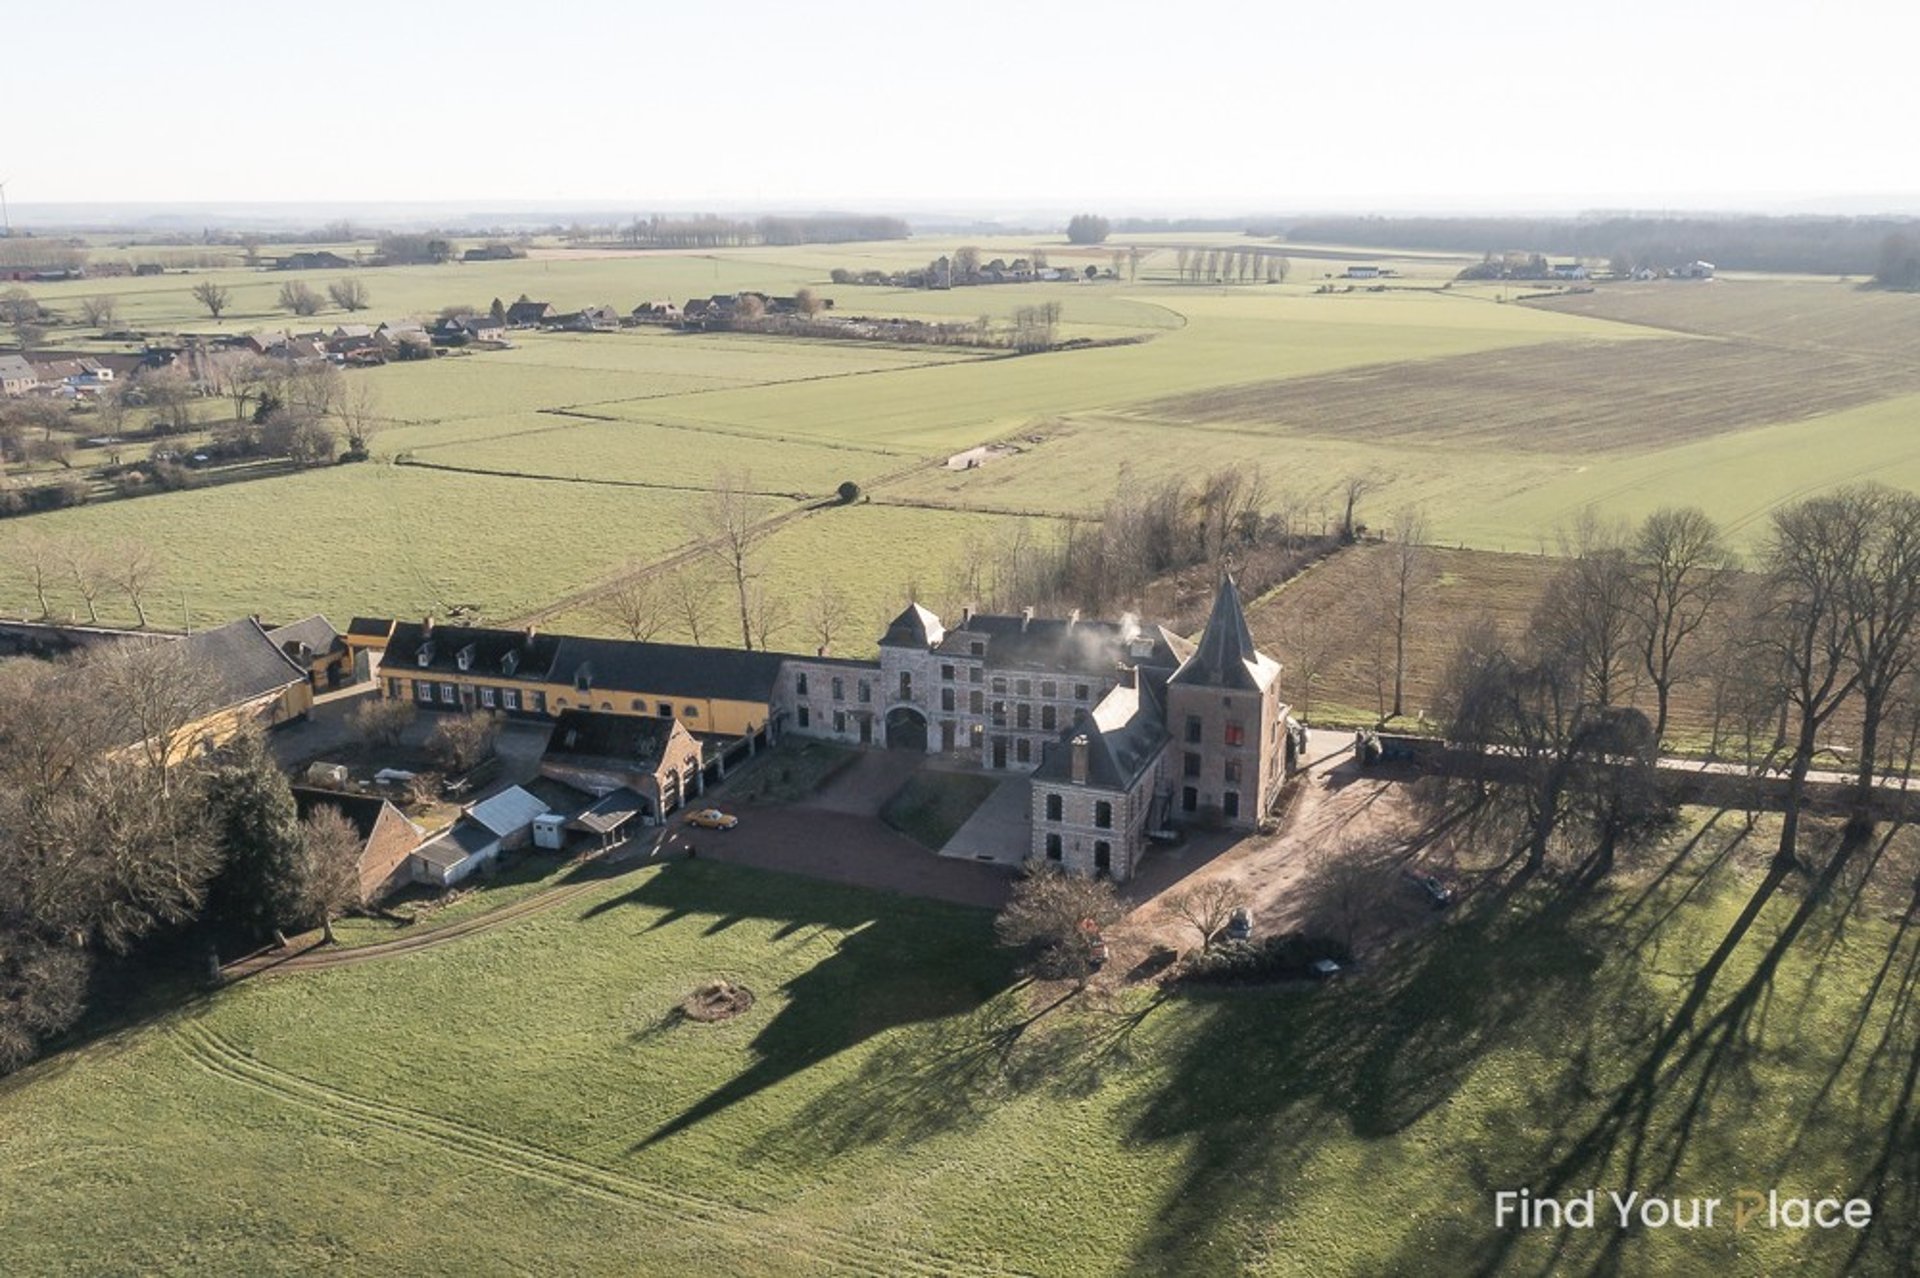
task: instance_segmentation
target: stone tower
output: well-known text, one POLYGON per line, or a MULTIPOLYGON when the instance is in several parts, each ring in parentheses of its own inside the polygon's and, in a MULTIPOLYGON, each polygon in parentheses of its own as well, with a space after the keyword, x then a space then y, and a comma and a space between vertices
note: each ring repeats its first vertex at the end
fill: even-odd
POLYGON ((1186 820, 1217 816, 1233 827, 1252 828, 1262 819, 1278 796, 1285 774, 1287 707, 1278 700, 1280 664, 1256 649, 1236 583, 1227 574, 1221 580, 1208 622, 1195 650, 1168 679, 1166 709, 1176 813, 1186 820))

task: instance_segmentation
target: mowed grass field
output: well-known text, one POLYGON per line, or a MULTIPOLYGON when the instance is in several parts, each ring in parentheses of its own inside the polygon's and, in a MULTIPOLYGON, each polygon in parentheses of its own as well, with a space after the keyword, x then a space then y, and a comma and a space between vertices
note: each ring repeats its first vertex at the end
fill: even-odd
POLYGON ((1915 938, 1877 918, 1820 910, 1775 967, 1760 964, 1799 902, 1779 895, 1722 963, 1714 958, 1752 889, 1740 823, 1706 820, 1661 855, 1678 859, 1671 875, 1568 901, 1541 892, 1464 905, 1375 970, 1338 984, 1159 999, 1143 987, 1102 1002, 1021 985, 992 943, 986 914, 698 861, 638 871, 550 912, 402 959, 245 984, 66 1050, 0 1083, 0 1270, 11 1273, 466 1273, 1222 1275, 1524 1274, 1606 1267, 1667 1275, 1898 1273, 1913 1257, 1911 1006, 1897 992, 1916 970, 1915 938), (1726 1197, 1737 1187, 1879 1197, 1877 1230, 1500 1231, 1491 1223, 1494 1191, 1550 1183, 1726 1197), (695 986, 721 976, 754 992, 752 1009, 719 1025, 676 1024, 671 1011, 695 986), (1704 963, 1715 972, 1688 1034, 1658 1042, 1704 963), (1715 1029, 1713 1014, 1758 990, 1766 1010, 1715 1029), (1643 1107, 1633 1086, 1649 1070, 1661 1083, 1643 1107))

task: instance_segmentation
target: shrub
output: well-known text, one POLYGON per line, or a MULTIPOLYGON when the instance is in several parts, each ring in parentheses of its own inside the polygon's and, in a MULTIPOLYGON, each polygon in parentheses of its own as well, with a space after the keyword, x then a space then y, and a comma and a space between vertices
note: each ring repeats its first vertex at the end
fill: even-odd
POLYGON ((1229 984, 1309 976, 1312 964, 1323 959, 1332 959, 1343 964, 1351 962, 1352 956, 1348 946, 1334 938, 1291 932, 1252 942, 1229 941, 1191 957, 1182 974, 1183 979, 1194 983, 1229 984))
POLYGON ((841 504, 851 504, 858 500, 861 494, 860 486, 852 481, 844 481, 837 488, 837 495, 841 504))

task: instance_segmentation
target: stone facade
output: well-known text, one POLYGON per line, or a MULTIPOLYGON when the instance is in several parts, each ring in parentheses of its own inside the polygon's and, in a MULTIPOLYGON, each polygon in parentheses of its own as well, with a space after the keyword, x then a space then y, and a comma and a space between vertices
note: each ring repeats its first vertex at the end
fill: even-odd
POLYGON ((1127 618, 1117 622, 964 613, 950 630, 933 612, 914 604, 891 623, 873 663, 788 657, 775 692, 781 732, 950 756, 988 769, 1032 773, 1031 855, 1079 873, 1132 877, 1152 838, 1180 822, 1209 822, 1251 829, 1272 808, 1288 770, 1287 708, 1278 699, 1279 665, 1253 647, 1236 587, 1225 579, 1199 645, 1127 618))

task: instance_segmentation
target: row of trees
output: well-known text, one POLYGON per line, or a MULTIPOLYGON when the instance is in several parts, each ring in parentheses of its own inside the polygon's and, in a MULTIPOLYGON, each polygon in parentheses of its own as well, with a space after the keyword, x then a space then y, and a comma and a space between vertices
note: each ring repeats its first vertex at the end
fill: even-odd
POLYGON ((1259 248, 1192 249, 1182 248, 1177 252, 1176 269, 1178 279, 1197 283, 1212 282, 1218 283, 1284 282, 1290 270, 1289 258, 1277 251, 1259 248))
POLYGON ((1890 236, 1915 234, 1912 219, 1881 217, 1776 217, 1732 215, 1688 217, 1518 218, 1500 217, 1323 217, 1299 221, 1265 220, 1249 226, 1248 233, 1284 237, 1295 242, 1365 246, 1389 245, 1479 253, 1495 248, 1618 262, 1626 266, 1676 267, 1702 258, 1726 269, 1866 276, 1878 268, 1890 236))
MULTIPOLYGON (((735 247, 759 244, 784 245, 849 242, 906 238, 911 232, 906 222, 896 217, 865 215, 767 216, 756 220, 728 219, 709 214, 692 217, 672 218, 657 215, 635 219, 619 230, 618 237, 624 242, 638 247, 683 248, 735 247)), ((580 238, 593 239, 593 233, 587 230, 580 238)))
POLYGON ((1512 639, 1484 622, 1469 629, 1444 682, 1449 738, 1485 754, 1487 767, 1466 784, 1477 798, 1504 804, 1520 823, 1528 866, 1540 866, 1563 827, 1578 826, 1597 873, 1611 867, 1615 848, 1661 826, 1668 809, 1653 776, 1677 680, 1703 672, 1712 689, 1716 739, 1752 769, 1785 778, 1784 817, 1774 868, 1793 868, 1809 778, 1824 751, 1839 744, 1853 781, 1855 823, 1870 825, 1880 782, 1910 769, 1920 738, 1920 682, 1914 674, 1920 647, 1920 496, 1863 484, 1777 510, 1756 572, 1741 573, 1712 521, 1693 508, 1655 512, 1629 537, 1587 534, 1548 588, 1525 636, 1512 639), (1652 689, 1652 718, 1628 702, 1640 681, 1652 689))
POLYGON ((101 649, 74 663, 10 662, 0 668, 0 1073, 17 1067, 82 1015, 95 968, 157 932, 199 927, 208 943, 248 946, 280 927, 329 921, 358 900, 358 835, 331 809, 300 822, 287 784, 257 735, 245 734, 216 756, 198 755, 187 747, 192 726, 218 700, 212 673, 193 667, 175 645, 124 644, 101 649))

